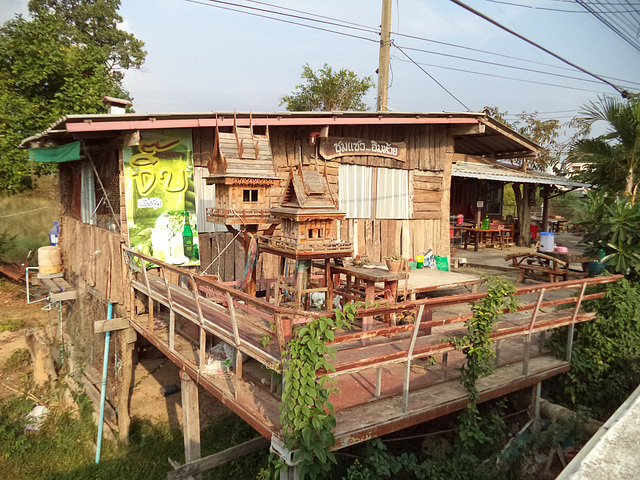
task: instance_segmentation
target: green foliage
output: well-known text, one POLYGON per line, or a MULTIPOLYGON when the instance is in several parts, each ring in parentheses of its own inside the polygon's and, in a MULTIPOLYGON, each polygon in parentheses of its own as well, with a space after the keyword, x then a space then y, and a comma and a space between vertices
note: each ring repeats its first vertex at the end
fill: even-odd
POLYGON ((572 146, 569 155, 569 160, 574 163, 582 163, 587 162, 586 169, 576 175, 579 180, 599 186, 604 190, 612 193, 616 193, 624 191, 629 194, 635 193, 640 180, 639 174, 640 162, 640 99, 636 96, 626 100, 619 100, 614 97, 600 97, 599 102, 592 102, 584 107, 582 114, 583 121, 589 126, 599 121, 608 122, 609 129, 607 133, 593 139, 583 139, 575 142, 572 146))
MULTIPOLYGON (((454 448, 450 453, 442 457, 418 458, 415 454, 404 452, 398 455, 391 453, 380 439, 375 439, 355 448, 358 458, 349 466, 343 479, 348 480, 379 480, 400 478, 405 479, 446 480, 470 480, 506 478, 507 469, 495 460, 499 458, 499 453, 506 439, 506 426, 501 414, 504 407, 499 405, 497 410, 493 409, 485 414, 483 419, 479 424, 484 436, 490 439, 481 449, 468 450, 462 446, 460 441, 454 441, 454 448)), ((447 440, 441 437, 444 443, 448 444, 447 440)))
POLYGON ((31 446, 30 442, 25 433, 26 422, 25 416, 33 407, 33 402, 24 398, 12 397, 0 404, 0 457, 4 458, 8 458, 13 455, 17 455, 25 453, 31 446))
MULTIPOLYGON (((357 304, 347 304, 342 311, 335 309, 336 318, 320 317, 295 330, 283 354, 284 385, 281 404, 281 422, 286 448, 294 452, 293 461, 297 463, 301 480, 308 477, 314 479, 330 470, 332 463, 337 463, 334 454, 328 450, 336 443, 331 429, 336 425, 332 403, 329 402, 330 389, 326 385, 330 380, 327 373, 335 370, 326 357, 335 358, 335 351, 324 343, 334 339, 334 329, 349 328, 356 316, 357 304)), ((281 462, 277 467, 285 467, 281 462)))
MULTIPOLYGON (((605 419, 627 398, 640 382, 640 283, 622 279, 617 282, 588 288, 589 293, 605 290, 606 294, 602 298, 585 302, 584 309, 595 311, 597 315, 594 320, 576 325, 574 335, 572 354, 572 370, 561 377, 558 394, 563 402, 572 406, 582 406, 592 410, 600 419, 605 419)), ((560 358, 564 358, 566 351, 566 330, 555 331, 548 343, 560 358)))
POLYGON ((8 331, 10 332, 18 330, 24 325, 24 319, 17 319, 7 318, 9 319, 4 319, 0 321, 0 332, 4 331, 8 331))
POLYGON ((539 120, 537 112, 530 113, 524 112, 515 115, 516 121, 509 122, 505 119, 509 112, 502 112, 496 107, 485 107, 484 110, 498 121, 508 126, 527 138, 534 142, 541 147, 540 152, 533 157, 527 157, 510 160, 525 170, 530 169, 542 171, 547 167, 555 165, 558 161, 564 146, 559 140, 561 125, 559 121, 554 119, 546 120, 539 120))
MULTIPOLYGON (((33 0, 29 3, 30 19, 19 16, 5 23, 0 29, 0 149, 0 191, 11 194, 33 188, 30 168, 27 162, 27 151, 18 149, 20 141, 49 127, 52 122, 67 114, 106 113, 100 99, 105 95, 128 98, 128 94, 122 87, 123 71, 130 68, 139 68, 144 61, 143 43, 131 34, 117 28, 122 19, 116 12, 120 5, 120 0, 33 0)), ((51 172, 52 168, 44 163, 33 167, 35 176, 51 172)))
MULTIPOLYGON (((79 418, 62 409, 55 401, 49 402, 49 416, 40 430, 26 434, 24 417, 33 407, 33 401, 13 397, 0 401, 0 471, 8 478, 38 480, 89 480, 110 478, 117 479, 140 480, 164 478, 172 468, 167 461, 167 457, 184 462, 184 444, 181 430, 162 423, 152 423, 147 419, 134 418, 131 426, 130 445, 120 450, 115 444, 103 439, 100 464, 95 464, 95 445, 97 430, 93 421, 93 406, 84 394, 77 399, 80 407, 79 418)), ((255 431, 236 415, 230 414, 219 417, 201 430, 201 442, 203 456, 226 449, 255 437, 255 431)), ((235 478, 256 478, 266 459, 266 452, 257 452, 205 472, 203 478, 209 480, 235 478)))
POLYGON ((586 232, 581 242, 589 246, 584 253, 598 257, 600 250, 606 252, 602 262, 607 264, 613 272, 629 275, 637 272, 640 267, 640 203, 633 203, 629 197, 620 198, 612 196, 604 192, 592 192, 588 192, 588 200, 585 205, 585 209, 578 223, 584 226, 586 232))
POLYGON ((17 369, 28 365, 30 361, 30 353, 28 349, 24 348, 20 348, 15 350, 14 350, 3 366, 4 370, 9 371, 17 369))
POLYGON ((459 415, 459 433, 462 447, 470 451, 476 447, 491 441, 480 426, 481 419, 477 406, 479 395, 476 385, 477 379, 489 376, 495 369, 494 361, 495 353, 491 347, 493 341, 491 337, 493 326, 505 308, 509 311, 516 311, 517 305, 513 283, 503 278, 495 277, 490 277, 486 296, 472 306, 473 316, 465 322, 467 329, 467 334, 461 338, 449 339, 461 351, 466 355, 466 363, 459 368, 460 374, 460 381, 468 392, 469 402, 466 409, 459 415))
POLYGON ((371 76, 360 78, 352 71, 343 68, 334 72, 332 68, 326 64, 315 73, 309 65, 305 64, 301 76, 304 83, 295 87, 295 92, 290 95, 286 95, 281 98, 280 105, 286 105, 287 111, 335 111, 368 110, 362 99, 371 88, 375 86, 371 76))
POLYGON ((415 469, 417 465, 416 455, 404 453, 400 456, 396 456, 388 452, 387 448, 379 438, 374 439, 365 443, 362 449, 362 462, 356 459, 347 471, 346 480, 370 480, 400 478, 407 478, 404 476, 399 476, 400 472, 407 474, 415 469))
POLYGON ((15 240, 17 236, 12 236, 7 232, 0 232, 0 259, 4 257, 8 251, 15 247, 15 240))

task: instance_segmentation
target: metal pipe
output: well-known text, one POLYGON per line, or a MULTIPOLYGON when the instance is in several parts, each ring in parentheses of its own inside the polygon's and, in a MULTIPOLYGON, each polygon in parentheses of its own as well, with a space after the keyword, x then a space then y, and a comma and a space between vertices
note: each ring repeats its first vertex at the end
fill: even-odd
MULTIPOLYGON (((104 419, 104 415, 108 369, 108 361, 110 338, 111 331, 107 331, 105 337, 103 368, 100 407, 98 429, 97 445, 95 463, 98 464, 100 460, 102 438, 104 419)), ((107 320, 112 319, 113 311, 113 303, 109 301, 107 316, 107 320)))

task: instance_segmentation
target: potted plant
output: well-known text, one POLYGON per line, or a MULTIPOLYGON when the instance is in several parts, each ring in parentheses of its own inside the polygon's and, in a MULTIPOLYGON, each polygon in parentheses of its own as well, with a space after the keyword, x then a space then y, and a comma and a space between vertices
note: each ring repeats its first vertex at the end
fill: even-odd
POLYGON ((401 254, 393 254, 385 257, 386 264, 388 269, 390 273, 398 273, 403 270, 405 260, 401 254))

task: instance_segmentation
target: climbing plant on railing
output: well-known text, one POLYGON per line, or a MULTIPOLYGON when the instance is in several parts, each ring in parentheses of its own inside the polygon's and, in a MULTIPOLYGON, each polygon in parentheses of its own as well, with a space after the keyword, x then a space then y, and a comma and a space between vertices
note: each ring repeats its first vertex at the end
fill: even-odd
POLYGON ((489 375, 495 371, 495 353, 491 346, 493 342, 491 336, 493 327, 499 316, 506 309, 511 312, 516 311, 517 305, 515 285, 507 279, 498 277, 488 277, 488 294, 472 306, 473 316, 464 323, 467 329, 466 335, 460 338, 452 338, 448 340, 455 345, 456 349, 462 351, 466 357, 466 363, 459 368, 461 382, 467 391, 469 400, 466 410, 462 412, 458 419, 461 445, 471 448, 476 445, 484 443, 488 440, 480 427, 480 418, 477 406, 479 395, 476 385, 478 379, 489 375))
MULTIPOLYGON (((325 342, 334 340, 334 329, 349 329, 356 316, 356 311, 360 303, 345 304, 342 311, 335 309, 335 319, 324 316, 315 319, 293 332, 291 340, 287 343, 283 356, 284 381, 281 406, 281 423, 286 448, 294 452, 293 461, 297 466, 300 478, 315 478, 330 471, 331 463, 336 463, 335 455, 329 450, 336 443, 331 429, 336 425, 333 406, 329 401, 329 395, 335 389, 328 386, 333 380, 328 377, 327 373, 335 370, 327 357, 335 358, 336 352, 325 342)), ((286 466, 282 459, 275 461, 275 473, 286 466)))

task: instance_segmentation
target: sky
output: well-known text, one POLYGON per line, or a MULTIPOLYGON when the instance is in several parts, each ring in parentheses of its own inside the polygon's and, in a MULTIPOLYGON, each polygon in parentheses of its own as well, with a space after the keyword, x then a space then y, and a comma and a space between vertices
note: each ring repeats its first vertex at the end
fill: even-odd
MULTIPOLYGON (((236 111, 271 112, 284 110, 279 98, 294 91, 306 62, 316 71, 326 63, 335 69, 348 68, 362 77, 371 75, 377 84, 380 36, 370 32, 380 26, 382 0, 325 0, 313 2, 298 0, 230 0, 224 3, 207 0, 122 0, 119 12, 124 21, 121 27, 146 43, 147 57, 142 69, 126 72, 124 86, 131 93, 136 113, 236 111), (315 25, 319 30, 229 10, 234 4, 275 11, 274 5, 300 11, 282 10, 278 11, 332 23, 316 23, 292 17, 277 17, 285 20, 315 25), (330 24, 345 22, 359 29, 349 29, 330 24)), ((522 112, 539 112, 539 118, 567 121, 586 104, 605 94, 620 97, 614 89, 576 70, 447 0, 393 0, 391 27, 392 35, 391 61, 389 111, 453 112, 481 110, 488 105, 513 115, 522 112), (553 76, 531 70, 550 72, 553 76)), ((464 3, 580 67, 636 92, 640 90, 640 53, 572 0, 469 0, 464 3), (529 5, 528 9, 508 4, 529 5)), ((0 0, 0 22, 26 11, 27 0, 0 0)), ((640 30, 640 0, 626 0, 624 8, 638 11, 628 14, 625 21, 640 30)), ((375 109, 376 88, 364 98, 368 105, 375 109)), ((264 16, 267 12, 251 11, 264 16)), ((619 4, 623 0, 607 0, 619 4)))

